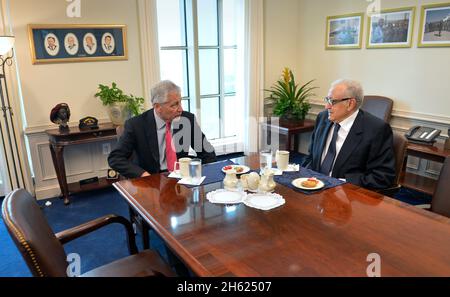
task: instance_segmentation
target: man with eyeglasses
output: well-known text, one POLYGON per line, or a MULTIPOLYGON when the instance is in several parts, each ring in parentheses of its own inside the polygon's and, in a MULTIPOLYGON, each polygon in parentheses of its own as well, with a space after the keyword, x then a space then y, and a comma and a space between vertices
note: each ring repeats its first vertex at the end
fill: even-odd
POLYGON ((325 101, 325 110, 317 116, 315 129, 312 134, 309 152, 302 165, 311 169, 333 177, 344 179, 353 184, 371 189, 382 189, 390 187, 395 179, 395 161, 393 145, 393 134, 390 125, 382 120, 360 109, 364 95, 361 85, 355 81, 342 79, 333 82, 325 101))
POLYGON ((110 153, 108 160, 110 167, 126 177, 131 178, 147 176, 151 174, 166 171, 174 171, 174 164, 179 158, 188 157, 190 149, 196 152, 198 158, 202 159, 203 163, 215 162, 216 157, 213 146, 209 143, 196 121, 194 114, 182 110, 180 87, 168 80, 157 83, 151 90, 151 100, 153 108, 125 122, 124 131, 115 149, 110 153), (134 151, 135 155, 133 159, 137 160, 137 164, 129 159, 134 151))

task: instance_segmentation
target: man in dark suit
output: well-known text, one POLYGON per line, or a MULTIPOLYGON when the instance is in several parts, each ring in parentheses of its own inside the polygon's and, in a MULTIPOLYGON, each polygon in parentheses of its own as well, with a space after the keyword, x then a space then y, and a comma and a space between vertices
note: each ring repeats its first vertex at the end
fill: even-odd
POLYGON ((318 172, 338 178, 344 179, 353 184, 372 189, 381 189, 390 187, 395 179, 395 161, 393 145, 393 134, 390 125, 370 114, 359 109, 364 96, 362 87, 359 83, 351 80, 339 80, 333 83, 325 100, 325 110, 317 116, 316 125, 312 135, 309 153, 302 165, 318 172))
POLYGON ((126 177, 131 178, 146 176, 168 170, 173 172, 175 160, 188 156, 190 148, 196 152, 198 158, 202 158, 203 164, 215 161, 216 157, 213 146, 209 143, 196 121, 195 116, 191 113, 183 111, 181 103, 181 95, 180 88, 171 81, 161 81, 151 91, 151 101, 154 108, 125 122, 124 131, 115 148, 109 155, 108 160, 110 167, 126 177), (129 160, 134 151, 135 162, 129 160))

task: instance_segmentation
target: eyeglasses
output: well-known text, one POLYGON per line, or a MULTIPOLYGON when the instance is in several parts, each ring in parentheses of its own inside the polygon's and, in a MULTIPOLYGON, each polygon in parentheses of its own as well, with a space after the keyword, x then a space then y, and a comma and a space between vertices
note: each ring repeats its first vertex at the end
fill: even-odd
POLYGON ((330 97, 325 97, 324 100, 324 102, 333 106, 337 104, 338 103, 348 100, 353 99, 353 97, 349 98, 337 99, 333 99, 330 97))

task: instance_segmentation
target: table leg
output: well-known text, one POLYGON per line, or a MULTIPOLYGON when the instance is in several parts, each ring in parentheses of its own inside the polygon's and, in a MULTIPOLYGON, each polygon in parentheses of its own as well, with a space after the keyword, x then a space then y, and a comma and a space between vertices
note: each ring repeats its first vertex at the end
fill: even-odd
POLYGON ((296 153, 297 152, 299 151, 299 141, 300 135, 296 134, 297 135, 293 135, 294 139, 294 145, 293 149, 296 153))
POLYGON ((287 139, 286 150, 289 151, 291 150, 291 142, 292 134, 290 133, 287 134, 287 139))
POLYGON ((58 181, 62 194, 62 196, 64 200, 64 204, 67 205, 70 203, 69 196, 69 191, 66 176, 64 160, 63 154, 64 146, 55 145, 50 143, 50 149, 54 166, 56 173, 58 181))
POLYGON ((149 232, 150 228, 143 218, 138 214, 137 214, 131 206, 129 206, 129 214, 131 223, 137 228, 140 227, 142 233, 143 249, 149 249, 150 247, 149 242, 150 244, 149 232))

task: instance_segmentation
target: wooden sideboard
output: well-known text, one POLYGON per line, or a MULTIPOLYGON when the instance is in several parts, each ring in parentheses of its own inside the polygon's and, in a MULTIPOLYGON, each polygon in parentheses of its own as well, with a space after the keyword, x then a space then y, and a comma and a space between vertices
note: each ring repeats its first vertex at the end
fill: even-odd
POLYGON ((111 140, 116 139, 116 126, 111 123, 107 123, 103 124, 100 124, 98 129, 88 130, 81 130, 77 127, 72 127, 67 131, 61 131, 58 129, 45 130, 49 138, 49 144, 54 166, 64 202, 66 205, 70 203, 69 196, 71 193, 75 193, 93 190, 107 187, 117 180, 109 180, 105 178, 99 178, 98 182, 82 185, 78 182, 68 184, 66 176, 64 157, 64 148, 68 146, 111 140))
POLYGON ((276 133, 280 135, 286 136, 287 140, 286 139, 285 150, 292 150, 291 148, 292 138, 294 138, 294 145, 293 150, 297 152, 299 147, 298 138, 299 134, 313 131, 315 126, 315 121, 313 120, 306 119, 298 123, 279 123, 277 124, 269 122, 262 123, 261 126, 263 131, 267 136, 268 139, 270 139, 270 133, 276 133))

